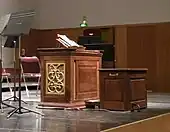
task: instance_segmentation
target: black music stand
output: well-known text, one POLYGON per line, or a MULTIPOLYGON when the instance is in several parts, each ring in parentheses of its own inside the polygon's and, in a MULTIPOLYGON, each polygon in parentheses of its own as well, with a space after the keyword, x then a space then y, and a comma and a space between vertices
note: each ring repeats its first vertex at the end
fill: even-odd
POLYGON ((5 26, 7 23, 9 19, 10 14, 9 16, 9 14, 3 17, 1 17, 0 22, 0 37, 1 43, 0 48, 1 52, 0 59, 0 108, 3 113, 3 109, 2 105, 4 105, 8 107, 15 108, 17 108, 13 106, 3 102, 2 99, 2 48, 3 40, 2 31, 4 30, 5 26))
MULTIPOLYGON (((9 112, 7 118, 9 118, 14 114, 16 113, 21 114, 31 112, 41 115, 44 115, 40 113, 27 108, 22 107, 21 104, 21 75, 20 58, 20 51, 21 41, 21 37, 26 34, 29 34, 30 29, 32 24, 33 18, 34 20, 35 12, 32 10, 28 10, 30 11, 25 11, 14 13, 12 13, 8 22, 6 26, 2 32, 2 35, 7 37, 12 36, 18 37, 18 47, 19 51, 18 56, 18 67, 14 66, 14 68, 18 68, 19 69, 18 78, 19 82, 19 87, 18 89, 19 95, 18 99, 19 105, 18 107, 13 109, 13 110, 9 112), (27 110, 23 112, 22 110, 27 110)), ((16 43, 17 41, 15 40, 14 42, 16 43)), ((17 48, 17 45, 16 46, 17 48)))
MULTIPOLYGON (((8 36, 6 41, 4 45, 4 47, 13 48, 14 48, 14 63, 13 61, 14 65, 14 76, 13 74, 14 80, 14 89, 13 87, 14 95, 13 96, 8 98, 4 100, 3 99, 3 103, 5 101, 18 101, 19 99, 16 95, 16 78, 17 72, 16 59, 17 61, 16 54, 16 49, 19 48, 19 37, 17 36, 8 36), (14 100, 11 100, 12 99, 14 100)), ((21 101, 26 104, 28 103, 22 100, 21 101)))

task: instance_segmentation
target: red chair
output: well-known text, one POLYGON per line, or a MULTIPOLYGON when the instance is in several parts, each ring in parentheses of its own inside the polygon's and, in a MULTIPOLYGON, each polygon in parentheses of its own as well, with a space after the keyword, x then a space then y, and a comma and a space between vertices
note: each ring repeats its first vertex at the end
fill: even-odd
MULTIPOLYGON (((13 88, 18 86, 16 84, 17 84, 19 80, 18 79, 19 71, 20 73, 19 69, 9 68, 2 68, 2 76, 1 81, 2 83, 4 79, 6 79, 8 86, 10 90, 12 97, 13 95, 13 88), (15 85, 14 87, 11 87, 10 83, 15 83, 15 85), (14 79, 15 76, 15 81, 14 79)), ((28 91, 26 88, 27 96, 29 96, 28 91)))
POLYGON ((22 57, 20 58, 21 62, 21 73, 24 83, 24 84, 26 88, 27 95, 29 96, 29 93, 27 83, 29 81, 25 81, 30 78, 35 79, 39 79, 37 80, 32 80, 31 83, 35 82, 37 86, 37 94, 39 89, 41 76, 40 71, 41 67, 40 69, 40 63, 39 59, 35 56, 31 57, 22 57))

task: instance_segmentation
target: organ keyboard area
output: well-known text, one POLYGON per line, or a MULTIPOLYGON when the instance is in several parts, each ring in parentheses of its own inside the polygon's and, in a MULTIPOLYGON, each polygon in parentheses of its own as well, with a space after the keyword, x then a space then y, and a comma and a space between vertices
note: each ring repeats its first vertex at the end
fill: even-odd
POLYGON ((101 36, 92 36, 95 35, 91 33, 90 32, 88 36, 79 36, 78 41, 79 44, 84 46, 84 48, 85 46, 87 50, 99 50, 103 52, 102 61, 102 67, 105 68, 113 68, 115 67, 114 60, 115 62, 114 44, 112 43, 108 43, 102 40, 101 36))

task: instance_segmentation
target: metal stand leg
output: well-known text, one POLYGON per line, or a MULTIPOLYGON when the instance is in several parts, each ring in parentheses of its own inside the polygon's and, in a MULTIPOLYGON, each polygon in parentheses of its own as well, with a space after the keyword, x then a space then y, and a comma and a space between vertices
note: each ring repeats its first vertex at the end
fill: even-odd
POLYGON ((21 72, 22 76, 26 90, 26 93, 29 98, 29 92, 26 82, 25 76, 23 74, 23 68, 22 70, 22 74, 21 72))
MULTIPOLYGON (((7 99, 3 100, 4 101, 19 101, 19 98, 14 96, 12 97, 11 97, 7 99), (15 100, 10 100, 13 99, 15 100)), ((26 104, 28 104, 28 103, 22 100, 20 101, 26 104)))
MULTIPOLYGON (((16 78, 17 72, 16 59, 15 52, 16 54, 16 49, 15 47, 14 57, 15 61, 14 62, 14 86, 13 91, 14 89, 14 95, 11 97, 4 100, 3 101, 15 101, 15 102, 19 100, 19 99, 16 95, 16 78), (12 99, 13 99, 14 100, 12 100, 12 99)), ((22 102, 26 104, 28 103, 22 100, 20 101, 22 102)))
POLYGON ((1 80, 2 76, 2 60, 0 60, 0 70, 1 68, 0 77, 0 81, 1 79, 0 84, 0 108, 2 113, 3 111, 3 105, 8 106, 6 107, 17 108, 13 106, 5 103, 2 101, 2 78, 1 80))
POLYGON ((37 87, 36 96, 38 96, 38 92, 39 90, 41 77, 38 78, 38 83, 37 87))
MULTIPOLYGON (((21 83, 19 80, 19 101, 18 99, 19 103, 19 104, 18 108, 13 109, 12 111, 7 114, 10 114, 6 117, 9 118, 14 114, 16 113, 21 114, 30 112, 41 115, 43 116, 44 115, 40 113, 27 108, 22 107, 21 104, 21 83), (24 112, 22 110, 28 110, 24 112)), ((19 74, 19 78, 20 80, 20 76, 19 74)))
POLYGON ((19 104, 18 108, 13 109, 10 113, 9 111, 9 116, 8 114, 7 118, 10 118, 12 115, 16 113, 21 114, 30 112, 41 115, 43 116, 44 115, 40 113, 29 109, 27 108, 22 107, 21 104, 21 73, 20 60, 20 56, 19 59, 19 78, 18 76, 19 80, 19 86, 18 90, 19 94, 19 98, 18 102, 19 104), (23 110, 28 110, 25 112, 21 111, 23 110))

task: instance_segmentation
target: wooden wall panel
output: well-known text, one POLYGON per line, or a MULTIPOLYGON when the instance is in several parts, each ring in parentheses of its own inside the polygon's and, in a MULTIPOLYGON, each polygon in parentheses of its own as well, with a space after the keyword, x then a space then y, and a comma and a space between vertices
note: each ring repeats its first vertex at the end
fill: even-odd
MULTIPOLYGON (((115 67, 117 68, 121 67, 122 68, 148 68, 148 89, 149 89, 155 92, 170 92, 170 69, 169 71, 170 63, 170 23, 156 23, 151 24, 141 24, 123 25, 103 27, 93 27, 98 28, 105 31, 110 31, 104 34, 109 41, 115 42, 115 52, 116 60, 115 67), (115 30, 115 35, 114 33, 115 30)), ((31 30, 30 36, 24 36, 22 39, 22 48, 25 48, 27 56, 37 55, 36 49, 39 47, 55 47, 57 43, 56 42, 56 33, 65 34, 70 38, 75 41, 77 41, 78 37, 83 34, 84 29, 80 28, 70 28, 68 29, 64 29, 42 30, 31 30)))
POLYGON ((56 34, 54 30, 43 30, 45 31, 41 31, 40 35, 39 42, 37 45, 37 48, 49 48, 57 46, 56 45, 56 34))
POLYGON ((29 56, 33 56, 37 55, 37 48, 48 47, 48 48, 51 47, 55 47, 56 43, 56 42, 55 38, 56 40, 55 31, 53 30, 43 30, 45 31, 37 30, 33 29, 33 31, 32 29, 29 35, 27 35, 23 36, 22 39, 22 43, 21 48, 27 49, 26 50, 26 55, 29 56))
POLYGON ((118 68, 126 68, 127 66, 127 28, 124 26, 119 26, 115 28, 115 67, 118 68))
POLYGON ((74 28, 76 29, 62 29, 46 30, 40 30, 32 29, 29 35, 26 35, 22 37, 22 44, 21 48, 27 49, 26 50, 26 55, 28 56, 32 56, 37 55, 37 48, 45 48, 56 47, 58 42, 56 41, 57 33, 61 34, 65 34, 65 35, 69 36, 69 38, 75 41, 77 41, 79 34, 80 36, 83 32, 83 29, 79 28, 74 28))
POLYGON ((157 58, 156 56, 157 62, 157 72, 156 70, 157 76, 156 81, 157 85, 157 89, 156 87, 155 91, 160 92, 170 92, 170 23, 165 23, 167 24, 160 24, 156 26, 156 52, 157 58))
POLYGON ((41 31, 40 33, 39 30, 31 30, 29 35, 24 35, 21 40, 21 48, 24 48, 26 51, 26 56, 32 56, 36 55, 36 50, 37 46, 40 42, 39 41, 41 31))
POLYGON ((79 36, 82 35, 83 35, 83 28, 72 28, 68 29, 56 29, 55 31, 56 35, 57 33, 61 34, 65 34, 66 35, 71 39, 77 42, 79 36))
POLYGON ((155 86, 156 68, 156 55, 155 36, 155 25, 139 25, 135 26, 128 26, 127 29, 127 67, 130 68, 148 68, 148 72, 147 76, 148 80, 148 87, 146 87, 150 90, 154 90, 155 86))

